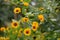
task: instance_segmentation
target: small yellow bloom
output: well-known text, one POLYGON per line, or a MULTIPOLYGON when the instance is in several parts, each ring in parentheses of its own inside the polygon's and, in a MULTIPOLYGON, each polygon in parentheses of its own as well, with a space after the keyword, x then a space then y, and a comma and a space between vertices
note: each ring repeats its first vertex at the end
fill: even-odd
POLYGON ((39 8, 40 12, 41 11, 45 9, 42 7, 39 8))
POLYGON ((23 29, 21 28, 18 33, 18 37, 21 37, 22 35, 23 29))
POLYGON ((3 31, 5 30, 5 27, 1 27, 0 30, 3 31))
POLYGON ((41 13, 39 16, 38 14, 38 19, 43 22, 44 21, 44 17, 41 13))
POLYGON ((22 35, 22 33, 18 33, 18 35, 16 36, 21 37, 22 35))
POLYGON ((11 33, 16 34, 19 32, 16 30, 11 33))
POLYGON ((9 2, 9 0, 4 0, 5 2, 9 2))
POLYGON ((21 12, 21 8, 14 8, 14 12, 15 14, 19 14, 21 12))
POLYGON ((56 12, 59 12, 59 9, 56 9, 56 12))
POLYGON ((10 38, 8 37, 6 37, 5 40, 10 40, 10 38))
POLYGON ((12 28, 17 28, 18 26, 18 22, 12 22, 11 24, 12 28))
POLYGON ((29 36, 31 35, 31 29, 30 28, 26 28, 24 31, 24 35, 29 36))
POLYGON ((37 30, 37 27, 36 26, 32 26, 32 30, 35 31, 37 30))
POLYGON ((34 26, 38 27, 38 22, 34 22, 33 21, 32 26, 34 26))
POLYGON ((23 2, 23 0, 19 0, 22 2, 23 2))
POLYGON ((60 40, 60 38, 57 38, 57 40, 60 40))
POLYGON ((0 37, 0 40, 5 40, 5 37, 0 37))
POLYGON ((18 33, 18 30, 16 30, 15 33, 18 33))
POLYGON ((25 2, 24 3, 23 2, 24 6, 29 6, 29 3, 25 2))
POLYGON ((33 22, 32 25, 32 30, 35 31, 37 30, 38 26, 38 22, 33 22))
POLYGON ((23 31, 22 27, 19 31, 19 33, 22 33, 23 31))
POLYGON ((23 22, 28 22, 29 18, 25 17, 23 18, 22 19, 23 22))
POLYGON ((45 37, 43 33, 40 35, 40 39, 43 40, 44 40, 45 37))

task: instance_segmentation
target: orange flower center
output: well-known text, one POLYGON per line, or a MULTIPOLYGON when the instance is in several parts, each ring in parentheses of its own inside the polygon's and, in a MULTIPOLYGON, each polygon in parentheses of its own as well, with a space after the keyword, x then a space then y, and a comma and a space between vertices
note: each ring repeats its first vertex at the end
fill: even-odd
POLYGON ((42 20, 42 18, 39 19, 42 20))
POLYGON ((35 26, 33 26, 33 29, 35 29, 35 26))
POLYGON ((27 19, 24 20, 27 21, 27 19))
POLYGON ((17 26, 17 23, 14 23, 14 26, 17 26))
POLYGON ((20 32, 23 33, 23 31, 20 32))
POLYGON ((26 31, 27 34, 29 34, 29 31, 26 31))
POLYGON ((16 10, 17 13, 19 10, 16 10))

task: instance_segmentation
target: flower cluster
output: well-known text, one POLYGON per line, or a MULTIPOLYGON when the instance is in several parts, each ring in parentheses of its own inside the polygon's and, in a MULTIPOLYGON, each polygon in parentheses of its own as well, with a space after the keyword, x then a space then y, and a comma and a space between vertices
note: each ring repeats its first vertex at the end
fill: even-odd
MULTIPOLYGON (((47 1, 47 0, 36 0, 36 2, 39 2, 39 3, 37 3, 36 5, 31 5, 31 2, 34 4, 34 2, 32 2, 32 0, 18 0, 18 1, 17 0, 13 0, 13 2, 12 1, 9 1, 9 5, 11 5, 12 6, 13 5, 13 7, 10 8, 14 8, 12 9, 12 12, 10 12, 11 10, 10 11, 7 11, 13 14, 11 14, 9 19, 12 21, 8 22, 6 21, 7 26, 6 27, 3 26, 3 27, 0 28, 0 32, 3 32, 4 33, 2 37, 0 36, 0 40, 60 40, 60 31, 59 30, 60 30, 60 26, 59 26, 60 24, 57 25, 56 22, 58 22, 57 20, 54 21, 53 19, 54 19, 55 15, 57 15, 56 13, 59 13, 59 11, 58 10, 55 11, 55 5, 53 4, 53 2, 55 3, 54 1, 49 0, 47 1), (11 16, 15 17, 12 19, 11 16), (38 5, 41 5, 41 6, 37 7, 38 5), (52 5, 54 5, 53 7, 52 5), (42 2, 44 2, 42 3, 42 2), (45 5, 47 5, 45 6, 45 5), (41 4, 42 4, 42 5, 41 4), (37 6, 36 6, 37 5, 37 6)), ((5 2, 8 2, 7 0, 4 0, 5 2)), ((8 8, 10 7, 8 6, 8 8)), ((4 8, 1 8, 4 9, 4 8)), ((7 12, 4 12, 7 13, 7 12)), ((9 16, 9 15, 8 15, 9 16)), ((5 16, 4 16, 5 17, 5 16)), ((6 19, 7 19, 7 18, 6 19)), ((59 22, 60 22, 60 21, 59 22)))

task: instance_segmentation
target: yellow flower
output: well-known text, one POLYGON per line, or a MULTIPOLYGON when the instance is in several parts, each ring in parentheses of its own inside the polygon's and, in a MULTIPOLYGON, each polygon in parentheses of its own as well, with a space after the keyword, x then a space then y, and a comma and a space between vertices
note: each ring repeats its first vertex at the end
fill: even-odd
POLYGON ((24 6, 29 6, 29 3, 25 2, 24 3, 23 2, 24 6))
POLYGON ((0 29, 1 31, 5 31, 5 27, 1 27, 0 29))
POLYGON ((15 33, 18 33, 18 30, 15 30, 15 33))
POLYGON ((60 38, 57 38, 57 40, 60 40, 60 38))
POLYGON ((6 29, 8 32, 9 28, 9 27, 7 27, 6 29))
POLYGON ((5 40, 5 37, 0 37, 0 40, 5 40))
POLYGON ((44 40, 45 37, 43 33, 40 35, 40 39, 43 40, 44 40))
POLYGON ((29 36, 30 36, 31 32, 31 29, 30 28, 26 28, 24 31, 24 35, 29 36))
POLYGON ((33 22, 32 25, 32 30, 35 31, 37 30, 38 26, 38 22, 33 22))
POLYGON ((10 40, 10 38, 8 37, 6 37, 5 40, 10 40))
POLYGON ((16 30, 11 33, 13 34, 17 34, 18 32, 18 30, 16 30))
POLYGON ((21 37, 22 35, 22 33, 18 33, 18 35, 16 36, 21 37))
POLYGON ((56 9, 56 12, 59 12, 59 9, 56 9))
POLYGON ((39 16, 38 14, 38 19, 43 22, 44 21, 44 17, 41 13, 39 16))
POLYGON ((23 22, 28 22, 29 18, 25 17, 23 18, 22 19, 23 22))
POLYGON ((28 38, 24 38, 24 40, 31 40, 28 38))
POLYGON ((23 2, 23 0, 19 0, 22 2, 23 2))
POLYGON ((21 8, 14 8, 14 12, 15 14, 19 14, 21 12, 21 8))
POLYGON ((4 0, 5 2, 9 2, 9 0, 4 0))
POLYGON ((32 30, 35 31, 37 30, 37 27, 36 26, 32 26, 32 30))
POLYGON ((38 27, 38 22, 34 22, 33 21, 32 26, 34 26, 38 27))
POLYGON ((12 28, 17 28, 18 26, 18 22, 12 22, 11 24, 12 28))
POLYGON ((21 28, 18 33, 18 37, 21 37, 22 35, 23 29, 21 28))
POLYGON ((40 12, 41 11, 45 9, 42 7, 39 8, 40 12))
POLYGON ((22 27, 19 31, 19 33, 22 33, 23 31, 22 27))

